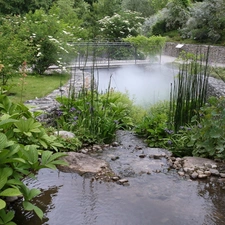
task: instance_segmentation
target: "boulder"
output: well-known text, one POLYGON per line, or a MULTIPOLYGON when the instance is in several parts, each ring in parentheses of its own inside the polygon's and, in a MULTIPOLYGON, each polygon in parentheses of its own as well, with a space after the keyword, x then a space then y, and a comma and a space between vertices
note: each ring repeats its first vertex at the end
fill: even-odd
POLYGON ((68 166, 61 165, 57 168, 61 171, 66 172, 73 172, 77 173, 81 175, 88 174, 95 174, 101 172, 103 168, 104 169, 109 167, 107 163, 103 160, 99 159, 97 159, 86 154, 73 152, 69 152, 66 154, 68 155, 63 158, 68 164, 68 166))

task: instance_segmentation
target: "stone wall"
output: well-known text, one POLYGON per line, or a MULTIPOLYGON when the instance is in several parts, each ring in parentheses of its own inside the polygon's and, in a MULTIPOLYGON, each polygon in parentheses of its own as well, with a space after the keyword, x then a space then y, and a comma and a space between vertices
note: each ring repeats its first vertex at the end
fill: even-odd
MULTIPOLYGON (((182 44, 184 45, 180 48, 176 48, 176 47, 178 44, 179 43, 167 42, 164 48, 164 50, 163 54, 166 55, 176 57, 178 57, 180 52, 183 51, 196 54, 196 52, 200 52, 203 54, 207 52, 208 46, 208 45, 182 44)), ((214 46, 210 45, 209 48, 209 62, 212 63, 220 63, 225 64, 225 47, 219 46, 214 46)))
MULTIPOLYGON (((184 44, 181 48, 177 48, 175 47, 179 44, 177 43, 167 42, 164 48, 164 50, 163 54, 166 55, 174 57, 178 57, 181 51, 185 51, 189 53, 193 53, 196 54, 196 52, 201 52, 202 54, 206 54, 208 49, 208 45, 204 45, 184 44)), ((208 60, 211 65, 217 65, 225 67, 225 47, 219 46, 209 46, 209 56, 208 60)), ((208 94, 207 92, 208 97, 210 96, 214 96, 218 97, 225 96, 225 85, 224 81, 210 77, 209 76, 208 90, 208 94)))

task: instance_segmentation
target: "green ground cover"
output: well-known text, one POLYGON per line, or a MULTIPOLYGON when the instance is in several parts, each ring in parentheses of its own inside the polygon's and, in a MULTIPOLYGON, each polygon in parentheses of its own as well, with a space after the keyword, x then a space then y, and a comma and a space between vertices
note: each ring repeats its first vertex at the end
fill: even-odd
POLYGON ((13 102, 19 103, 20 102, 24 102, 27 100, 44 97, 50 93, 54 90, 67 83, 71 76, 69 73, 62 74, 56 73, 49 75, 27 75, 24 79, 22 76, 18 76, 18 75, 9 80, 7 86, 8 84, 9 89, 8 94, 10 98, 13 102))

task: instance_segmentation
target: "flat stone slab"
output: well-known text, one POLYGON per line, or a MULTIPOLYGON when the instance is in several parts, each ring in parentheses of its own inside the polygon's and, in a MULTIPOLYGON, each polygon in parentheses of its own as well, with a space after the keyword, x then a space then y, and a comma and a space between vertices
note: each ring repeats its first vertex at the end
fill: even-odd
POLYGON ((212 165, 216 165, 215 161, 210 159, 198 157, 183 157, 183 167, 190 168, 203 167, 207 164, 212 165))
POLYGON ((108 163, 103 160, 94 158, 86 154, 73 152, 69 152, 66 154, 68 155, 63 158, 68 164, 68 166, 63 166, 61 165, 57 168, 61 171, 66 172, 75 172, 81 175, 88 173, 95 174, 100 172, 104 169, 109 168, 108 163))

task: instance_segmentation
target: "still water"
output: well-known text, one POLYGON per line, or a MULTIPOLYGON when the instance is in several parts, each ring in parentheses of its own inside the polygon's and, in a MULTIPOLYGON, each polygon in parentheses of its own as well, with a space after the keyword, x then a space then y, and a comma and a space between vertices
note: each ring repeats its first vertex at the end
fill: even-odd
POLYGON ((153 64, 148 66, 148 68, 141 66, 128 66, 120 68, 112 69, 100 69, 97 71, 95 71, 95 76, 98 81, 100 91, 104 91, 107 90, 111 75, 111 86, 115 91, 119 91, 123 93, 127 92, 130 98, 138 105, 147 106, 155 103, 161 100, 169 100, 171 83, 173 83, 174 77, 178 73, 177 69, 165 65, 153 64))
POLYGON ((224 185, 220 184, 215 177, 193 181, 179 176, 176 171, 170 169, 164 161, 155 160, 148 157, 143 159, 138 156, 141 152, 148 154, 156 149, 141 147, 141 150, 137 150, 136 146, 144 146, 141 140, 126 131, 122 131, 125 133, 120 133, 118 140, 121 144, 118 148, 106 149, 101 153, 95 156, 109 162, 114 172, 129 180, 129 186, 123 186, 112 182, 108 183, 93 181, 89 178, 82 177, 75 173, 65 173, 47 169, 43 169, 37 174, 37 180, 27 179, 26 182, 29 187, 41 188, 42 192, 33 202, 44 211, 45 219, 41 221, 31 213, 21 211, 21 203, 14 204, 17 213, 15 222, 19 225, 225 225, 225 194, 224 185), (114 161, 110 160, 112 154, 120 158, 114 161), (146 174, 145 169, 150 170, 151 174, 146 174), (160 172, 154 172, 157 167, 160 172))

